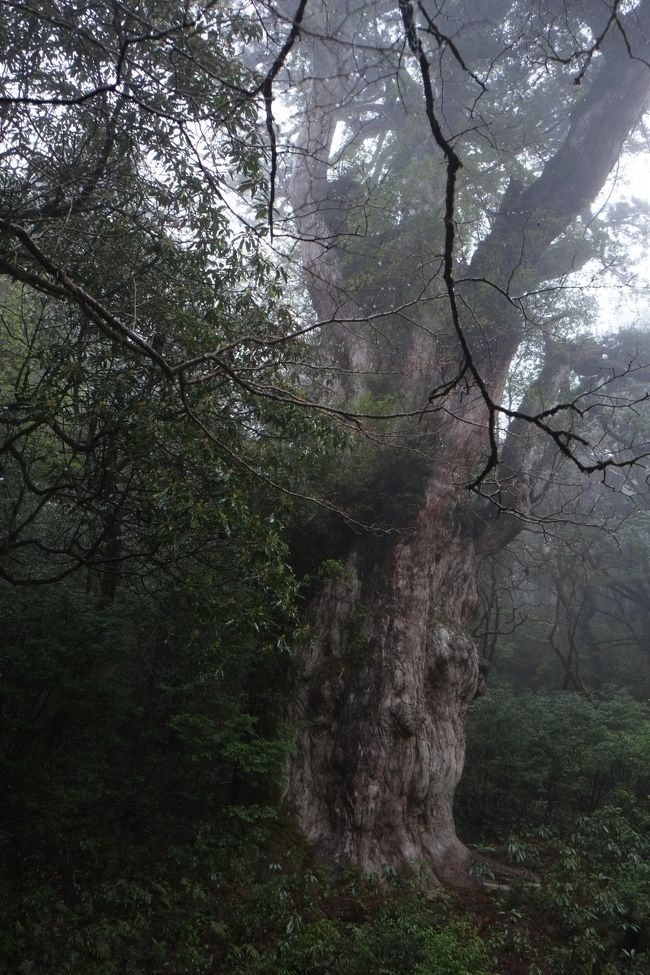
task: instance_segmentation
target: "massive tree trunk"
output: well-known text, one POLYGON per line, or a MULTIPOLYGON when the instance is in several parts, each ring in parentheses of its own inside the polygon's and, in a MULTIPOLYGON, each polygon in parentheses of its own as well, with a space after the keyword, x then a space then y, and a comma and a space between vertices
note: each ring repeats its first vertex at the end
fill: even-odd
MULTIPOLYGON (((431 417, 427 393, 447 380, 439 358, 451 363, 457 334, 450 314, 432 313, 430 288, 420 309, 412 304, 421 283, 406 281, 396 301, 409 305, 412 329, 406 334, 402 319, 364 281, 357 254, 335 228, 329 175, 337 122, 350 126, 350 101, 362 97, 369 103, 367 67, 355 74, 363 55, 354 42, 359 23, 340 2, 328 6, 328 17, 308 24, 304 115, 292 185, 292 200, 308 287, 318 316, 329 323, 322 352, 337 379, 331 385, 333 402, 348 410, 373 373, 399 373, 399 404, 404 412, 423 409, 416 435, 426 461, 417 514, 407 531, 348 535, 340 551, 341 564, 310 602, 310 641, 299 655, 293 716, 298 726, 296 750, 288 771, 287 800, 304 835, 326 859, 371 871, 420 869, 435 882, 467 884, 469 853, 456 836, 452 811, 454 792, 463 767, 465 711, 482 683, 477 650, 467 631, 475 606, 479 559, 507 542, 518 528, 509 515, 497 518, 466 490, 495 445, 490 430, 513 358, 530 324, 512 295, 572 270, 562 236, 599 192, 648 99, 650 71, 640 60, 633 60, 619 34, 606 40, 584 83, 586 93, 570 100, 570 124, 539 175, 530 174, 528 186, 511 183, 491 221, 491 227, 453 288, 463 308, 459 322, 475 372, 482 378, 450 386, 448 396, 435 402, 445 410, 431 417), (372 318, 382 312, 380 337, 372 318), (445 316, 447 339, 439 339, 445 316)), ((507 468, 500 497, 506 508, 526 506, 526 478, 513 479, 516 469, 524 470, 536 446, 524 419, 513 419, 500 453, 507 468)), ((568 365, 559 348, 548 341, 549 356, 533 400, 549 402, 568 365)), ((421 115, 422 142, 433 157, 438 151, 425 115, 421 115)), ((445 199, 444 175, 438 183, 438 197, 445 199)), ((394 124, 394 106, 382 113, 394 124)), ((431 219, 441 219, 433 204, 431 219)))
POLYGON ((476 552, 451 492, 432 484, 414 531, 400 540, 360 539, 347 558, 344 571, 329 582, 312 606, 313 641, 301 666, 297 714, 302 723, 288 789, 299 822, 307 837, 328 859, 356 864, 370 871, 424 867, 446 882, 457 882, 467 874, 467 853, 455 836, 451 806, 464 759, 464 713, 476 690, 479 678, 477 651, 466 633, 466 624, 475 604, 476 552))

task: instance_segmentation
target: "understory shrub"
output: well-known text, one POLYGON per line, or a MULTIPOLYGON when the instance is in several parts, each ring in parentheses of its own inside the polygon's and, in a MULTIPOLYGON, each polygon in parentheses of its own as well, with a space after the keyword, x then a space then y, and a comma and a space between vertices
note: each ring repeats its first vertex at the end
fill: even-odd
POLYGON ((650 790, 650 707, 622 692, 589 700, 573 693, 536 693, 492 688, 489 694, 475 703, 469 712, 466 763, 457 798, 457 809, 461 819, 469 823, 488 823, 495 826, 547 823, 558 817, 590 813, 607 804, 619 806, 633 816, 641 813, 641 807, 650 790))
MULTIPOLYGON (((282 934, 264 951, 258 945, 246 944, 234 950, 232 957, 235 975, 489 975, 496 971, 493 946, 490 939, 484 939, 475 924, 467 918, 450 916, 445 902, 422 903, 421 898, 410 894, 389 894, 389 900, 374 916, 361 923, 323 917, 303 921, 298 917, 290 918, 282 934)), ((360 888, 356 893, 364 899, 360 888)))

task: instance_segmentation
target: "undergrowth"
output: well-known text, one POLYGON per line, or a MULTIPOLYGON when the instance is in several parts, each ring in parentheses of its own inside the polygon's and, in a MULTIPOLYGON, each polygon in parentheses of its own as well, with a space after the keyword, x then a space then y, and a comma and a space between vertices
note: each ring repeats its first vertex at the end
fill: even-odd
POLYGON ((620 695, 593 705, 568 697, 513 696, 502 691, 476 709, 470 722, 469 769, 459 796, 459 817, 478 854, 474 890, 453 894, 389 874, 375 879, 352 872, 342 875, 317 867, 274 807, 244 803, 215 807, 210 824, 205 808, 194 831, 169 819, 151 833, 123 822, 110 836, 86 817, 83 831, 60 833, 58 820, 52 822, 47 846, 21 850, 22 863, 9 856, 13 870, 1 875, 0 975, 344 975, 650 975, 650 850, 645 758, 649 731, 645 707, 620 695), (522 880, 503 884, 494 864, 506 861, 522 868, 522 880), (557 730, 573 727, 573 741, 557 740, 557 730))

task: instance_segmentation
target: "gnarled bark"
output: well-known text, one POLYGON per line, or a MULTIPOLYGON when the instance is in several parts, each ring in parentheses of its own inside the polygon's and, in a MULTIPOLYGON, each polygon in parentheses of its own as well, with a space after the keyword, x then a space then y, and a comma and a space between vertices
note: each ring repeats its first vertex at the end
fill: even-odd
POLYGON ((432 482, 414 532, 398 540, 360 538, 346 559, 344 571, 326 585, 312 606, 312 640, 301 662, 294 714, 299 723, 297 752, 291 764, 287 791, 299 825, 318 851, 335 862, 353 863, 373 873, 387 865, 396 870, 421 869, 448 883, 463 883, 467 876, 467 853, 456 837, 452 813, 453 795, 463 766, 465 712, 479 681, 478 654, 465 629, 476 602, 476 561, 473 544, 452 493, 432 482))

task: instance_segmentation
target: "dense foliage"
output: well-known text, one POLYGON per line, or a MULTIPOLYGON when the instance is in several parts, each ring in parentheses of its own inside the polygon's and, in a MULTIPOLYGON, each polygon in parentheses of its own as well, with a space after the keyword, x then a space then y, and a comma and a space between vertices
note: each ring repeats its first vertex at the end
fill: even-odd
POLYGON ((479 822, 517 826, 553 822, 554 818, 590 814, 605 805, 621 806, 631 814, 641 810, 650 790, 650 712, 646 702, 637 702, 625 693, 603 696, 592 701, 571 693, 537 693, 493 689, 470 710, 467 771, 461 786, 458 804, 479 822))
POLYGON ((620 693, 590 702, 576 695, 501 691, 476 704, 471 715, 467 772, 458 800, 459 810, 488 858, 480 867, 486 877, 493 877, 490 863, 496 849, 490 845, 498 833, 497 850, 512 863, 535 875, 538 884, 506 892, 504 917, 509 918, 511 944, 515 954, 527 962, 521 971, 544 972, 546 963, 539 942, 540 923, 545 927, 552 943, 551 971, 574 973, 649 972, 650 968, 650 866, 648 786, 648 758, 650 715, 647 704, 620 693))
MULTIPOLYGON (((174 968, 175 951, 192 958, 197 905, 213 887, 214 862, 227 863, 229 848, 245 830, 253 847, 256 826, 275 814, 267 807, 288 746, 277 706, 283 645, 291 630, 292 581, 282 578, 279 544, 249 524, 231 530, 228 559, 204 575, 187 576, 182 586, 166 586, 149 596, 122 592, 107 606, 66 580, 42 592, 36 605, 31 591, 1 588, 3 627, 0 654, 2 675, 0 764, 4 786, 0 809, 5 961, 7 971, 41 971, 67 964, 71 971, 89 971, 90 958, 97 959, 97 971, 114 971, 118 958, 140 957, 144 939, 155 934, 159 919, 175 946, 165 963, 174 968)), ((152 950, 151 965, 166 957, 164 945, 152 950)))

